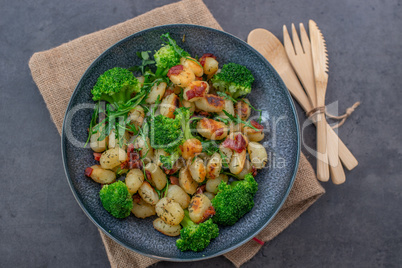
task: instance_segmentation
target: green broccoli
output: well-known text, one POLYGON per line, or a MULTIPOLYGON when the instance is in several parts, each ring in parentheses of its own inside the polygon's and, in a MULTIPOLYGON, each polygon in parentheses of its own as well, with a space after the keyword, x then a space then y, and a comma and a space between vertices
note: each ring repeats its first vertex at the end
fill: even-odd
POLYGON ((169 33, 161 35, 161 39, 166 43, 159 50, 155 52, 154 57, 156 64, 157 69, 155 75, 158 77, 162 77, 166 76, 170 68, 174 66, 179 65, 181 57, 187 57, 190 55, 177 45, 175 40, 170 37, 169 33))
POLYGON ((129 216, 130 212, 133 207, 133 201, 131 196, 125 183, 121 181, 116 182, 109 185, 104 185, 100 192, 100 197, 103 207, 116 218, 125 218, 129 216))
POLYGON ((219 234, 219 229, 217 225, 213 223, 212 218, 204 222, 199 224, 194 224, 189 217, 188 210, 185 210, 185 216, 181 223, 183 228, 180 232, 181 236, 176 242, 176 247, 182 251, 192 250, 196 252, 201 251, 206 248, 209 244, 211 239, 216 238, 219 234))
POLYGON ((151 139, 151 147, 157 149, 161 148, 165 150, 165 151, 169 153, 173 153, 177 151, 182 139, 181 121, 177 119, 172 119, 162 115, 158 115, 152 119, 151 132, 150 131, 151 139))
POLYGON ((167 156, 163 155, 160 155, 160 161, 165 168, 169 170, 172 169, 177 160, 180 158, 180 155, 178 151, 177 151, 167 156))
POLYGON ((228 92, 233 98, 237 98, 241 96, 245 95, 251 92, 251 88, 253 81, 254 83, 254 78, 251 72, 244 66, 234 63, 224 64, 220 72, 215 75, 212 79, 212 85, 220 91, 227 93, 228 92))
POLYGON ((183 107, 176 109, 174 113, 175 115, 175 120, 179 120, 181 125, 181 128, 183 132, 183 143, 185 140, 192 139, 195 137, 191 134, 190 118, 192 115, 191 111, 187 108, 186 107, 183 107))
POLYGON ((131 94, 139 92, 141 88, 140 84, 138 80, 129 70, 118 67, 110 69, 104 73, 98 78, 97 82, 91 91, 94 101, 103 100, 109 102, 117 107, 124 104, 131 99, 131 94))
POLYGON ((212 199, 212 204, 215 209, 216 213, 213 219, 215 223, 223 225, 233 225, 242 217, 252 209, 254 205, 254 196, 258 188, 258 185, 254 178, 251 174, 247 174, 243 180, 232 182, 229 186, 226 182, 222 181, 218 187, 218 192, 216 196, 212 199))

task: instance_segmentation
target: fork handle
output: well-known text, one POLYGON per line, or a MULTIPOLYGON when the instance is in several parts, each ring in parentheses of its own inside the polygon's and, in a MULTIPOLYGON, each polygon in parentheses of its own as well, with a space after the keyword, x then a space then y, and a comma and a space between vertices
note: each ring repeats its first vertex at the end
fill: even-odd
POLYGON ((316 115, 317 121, 317 177, 319 180, 324 182, 329 180, 329 175, 328 158, 326 145, 327 143, 326 127, 327 125, 326 120, 324 114, 320 113, 316 115))

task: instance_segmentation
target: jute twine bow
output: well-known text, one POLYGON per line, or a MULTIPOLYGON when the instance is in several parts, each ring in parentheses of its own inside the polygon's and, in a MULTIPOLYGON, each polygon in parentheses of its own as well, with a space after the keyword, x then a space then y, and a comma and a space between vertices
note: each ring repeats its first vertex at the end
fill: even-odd
POLYGON ((332 126, 333 129, 335 129, 343 125, 348 117, 351 115, 360 104, 360 102, 355 102, 351 107, 347 108, 344 114, 339 116, 336 116, 331 114, 327 112, 325 106, 321 106, 313 108, 313 109, 306 113, 307 117, 310 118, 314 117, 315 116, 320 113, 322 113, 324 114, 331 119, 340 120, 336 125, 332 126))

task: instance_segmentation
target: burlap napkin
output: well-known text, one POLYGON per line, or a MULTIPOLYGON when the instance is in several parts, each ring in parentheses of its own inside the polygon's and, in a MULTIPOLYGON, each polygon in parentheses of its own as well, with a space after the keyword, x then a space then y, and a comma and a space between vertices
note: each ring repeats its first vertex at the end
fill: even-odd
MULTIPOLYGON (((89 65, 106 49, 118 41, 132 34, 144 29, 160 25, 178 23, 196 24, 221 29, 217 22, 201 0, 185 0, 158 8, 130 20, 100 31, 81 37, 55 48, 42 52, 35 53, 29 61, 29 65, 33 79, 37 85, 44 99, 59 133, 61 132, 62 123, 67 105, 73 91, 79 80, 89 65)), ((283 207, 273 220, 256 238, 268 242, 281 232, 322 195, 325 191, 316 180, 314 171, 304 155, 301 155, 300 164, 294 186, 288 198, 283 207)), ((133 252, 121 246, 100 232, 109 259, 112 267, 146 267, 158 261, 133 252)), ((262 246, 258 243, 252 240, 244 245, 224 255, 238 267, 252 258, 262 246)))

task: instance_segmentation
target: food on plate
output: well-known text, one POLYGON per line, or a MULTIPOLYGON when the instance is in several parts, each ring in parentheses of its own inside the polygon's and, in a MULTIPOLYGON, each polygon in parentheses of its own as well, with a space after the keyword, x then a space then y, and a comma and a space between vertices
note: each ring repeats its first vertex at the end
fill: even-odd
POLYGON ((128 190, 127 186, 121 181, 118 181, 111 184, 104 185, 100 191, 100 199, 104 208, 116 218, 125 218, 129 216, 131 211, 133 207, 133 200, 131 195, 128 190))
POLYGON ((85 175, 103 186, 99 193, 102 206, 115 218, 126 218, 131 214, 140 219, 154 217, 153 226, 156 231, 168 236, 181 236, 175 243, 179 250, 202 251, 219 233, 219 226, 233 225, 254 207, 253 199, 258 187, 255 177, 258 170, 267 165, 267 151, 260 142, 264 139, 264 128, 261 122, 261 111, 254 108, 245 96, 251 92, 254 77, 247 67, 237 63, 224 64, 219 70, 219 56, 206 52, 199 58, 184 51, 168 33, 160 36, 164 43, 153 55, 151 51, 137 52, 142 61, 141 65, 130 68, 115 67, 100 75, 91 92, 96 103, 94 113, 90 123, 88 141, 93 152, 95 164, 85 169, 85 175), (258 119, 251 116, 254 111, 260 112, 258 119))

